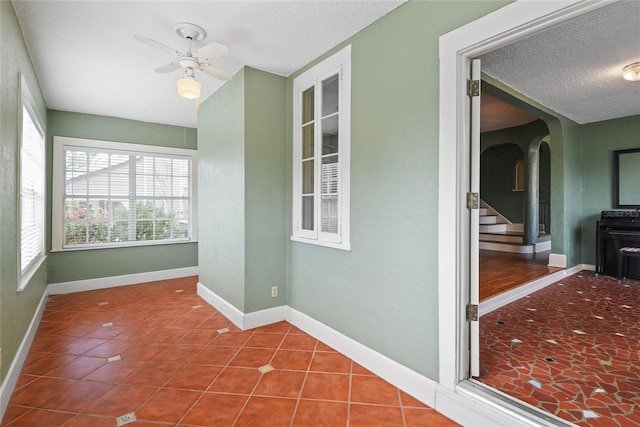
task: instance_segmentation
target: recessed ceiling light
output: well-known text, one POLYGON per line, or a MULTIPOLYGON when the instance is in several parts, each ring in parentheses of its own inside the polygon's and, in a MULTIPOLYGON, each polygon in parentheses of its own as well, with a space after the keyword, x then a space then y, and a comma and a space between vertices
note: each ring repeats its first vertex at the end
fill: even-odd
POLYGON ((623 77, 625 80, 632 81, 640 81, 640 62, 635 62, 624 67, 623 70, 623 77))

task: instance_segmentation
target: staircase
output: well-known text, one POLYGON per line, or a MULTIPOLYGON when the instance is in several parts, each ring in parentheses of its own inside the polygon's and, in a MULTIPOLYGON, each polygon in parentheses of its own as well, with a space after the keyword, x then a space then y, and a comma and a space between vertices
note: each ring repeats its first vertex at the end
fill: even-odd
POLYGON ((535 244, 525 244, 524 239, 523 224, 513 224, 507 219, 494 209, 481 200, 481 207, 479 211, 479 249, 515 253, 535 253, 550 250, 551 246, 550 236, 542 237, 542 240, 535 244))

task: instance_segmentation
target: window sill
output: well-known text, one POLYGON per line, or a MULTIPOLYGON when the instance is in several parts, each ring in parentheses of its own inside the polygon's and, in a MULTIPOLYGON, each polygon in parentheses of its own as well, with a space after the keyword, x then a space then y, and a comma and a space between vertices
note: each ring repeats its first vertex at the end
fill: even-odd
POLYGON ((346 243, 341 243, 329 242, 311 239, 301 237, 297 236, 291 236, 291 241, 309 244, 325 247, 337 249, 345 251, 351 251, 351 245, 346 243))
POLYGON ((197 243, 197 240, 173 240, 169 241, 160 241, 156 242, 152 241, 145 241, 128 244, 112 244, 90 245, 81 245, 70 247, 56 248, 52 248, 51 253, 58 253, 80 251, 89 250, 112 249, 136 248, 141 247, 163 245, 171 245, 180 244, 197 243))
POLYGON ((35 274, 40 268, 47 258, 46 255, 42 255, 21 275, 19 284, 18 285, 17 292, 23 292, 26 287, 29 283, 35 274))

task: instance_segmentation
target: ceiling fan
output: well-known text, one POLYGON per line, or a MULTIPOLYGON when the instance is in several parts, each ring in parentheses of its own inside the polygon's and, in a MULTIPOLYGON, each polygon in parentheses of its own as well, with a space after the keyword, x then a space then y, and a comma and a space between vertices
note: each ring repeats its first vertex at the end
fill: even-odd
POLYGON ((192 51, 191 42, 203 40, 206 36, 205 30, 194 24, 182 22, 175 25, 176 34, 189 41, 188 50, 184 53, 151 39, 134 34, 135 39, 150 46, 161 50, 175 59, 171 62, 155 69, 159 73, 170 73, 183 67, 185 75, 177 81, 178 92, 180 96, 190 99, 196 99, 200 97, 201 84, 195 79, 195 70, 200 70, 220 80, 226 81, 232 79, 232 74, 210 64, 210 60, 229 54, 229 47, 219 42, 212 42, 192 51))

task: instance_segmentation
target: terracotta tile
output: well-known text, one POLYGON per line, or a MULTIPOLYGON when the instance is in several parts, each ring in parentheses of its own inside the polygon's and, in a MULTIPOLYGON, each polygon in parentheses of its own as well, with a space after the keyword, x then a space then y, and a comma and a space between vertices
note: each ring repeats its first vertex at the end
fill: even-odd
POLYGON ((402 406, 406 408, 408 407, 415 408, 419 408, 423 409, 425 408, 429 408, 429 407, 415 398, 408 394, 400 390, 400 397, 402 406))
POLYGON ((163 385, 173 377, 184 365, 177 363, 154 361, 150 361, 123 381, 124 383, 159 387, 163 385))
POLYGON ((296 410, 292 425, 295 427, 306 427, 315 425, 329 427, 342 427, 347 426, 348 414, 348 404, 341 402, 333 402, 301 399, 296 410))
POLYGON ((37 407, 52 397, 73 384, 76 381, 65 379, 61 379, 42 377, 16 390, 13 394, 10 400, 10 404, 24 406, 37 407))
POLYGON ((320 341, 318 341, 318 346, 317 344, 316 352, 337 352, 336 350, 320 341))
POLYGON ((307 371, 309 367, 314 353, 309 351, 283 350, 282 349, 277 351, 271 363, 271 364, 275 369, 296 370, 307 371))
POLYGON ((230 366, 253 368, 259 368, 259 367, 269 363, 275 352, 275 350, 271 349, 245 348, 247 347, 241 349, 229 363, 230 366))
POLYGON ((254 391, 254 395, 270 396, 275 397, 279 397, 298 398, 306 375, 304 372, 275 370, 264 374, 263 374, 258 385, 254 391))
POLYGON ((71 420, 64 424, 64 427, 88 427, 86 426, 95 427, 114 427, 114 420, 112 417, 96 416, 85 415, 79 414, 72 418, 71 420))
POLYGON ((246 331, 244 332, 229 332, 218 335, 211 343, 213 345, 236 346, 239 347, 243 346, 248 339, 253 335, 253 331, 246 331))
POLYGON ((112 339, 86 352, 84 355, 90 357, 103 357, 105 358, 124 353, 128 349, 136 345, 135 343, 120 340, 116 339, 112 339))
MULTIPOLYGON (((220 315, 221 316, 214 316, 204 320, 196 319, 200 321, 196 328, 197 329, 211 329, 215 330, 222 329, 228 327, 232 322, 224 316, 220 315)), ((185 319, 196 320, 192 318, 188 317, 185 319)))
POLYGON ((31 408, 11 405, 9 405, 6 410, 2 419, 2 427, 8 424, 12 421, 18 418, 31 410, 31 408))
POLYGON ((71 412, 80 412, 87 406, 113 388, 113 385, 96 382, 86 381, 79 381, 70 386, 66 387, 50 399, 39 406, 48 409, 71 412))
POLYGON ((167 343, 171 344, 175 343, 180 340, 188 334, 189 330, 184 329, 168 328, 162 328, 157 330, 155 334, 146 341, 148 342, 152 342, 167 343))
POLYGON ((369 405, 351 404, 349 409, 350 413, 349 418, 349 427, 371 427, 372 425, 379 426, 397 426, 399 427, 404 426, 403 416, 400 408, 396 407, 369 405))
POLYGON ((127 359, 124 359, 119 361, 106 364, 95 370, 83 378, 85 380, 102 382, 112 384, 116 384, 121 382, 133 373, 142 367, 147 362, 127 359))
POLYGON ((207 389, 222 370, 222 367, 204 365, 191 364, 187 365, 170 380, 164 387, 167 388, 172 388, 194 390, 199 390, 203 391, 207 389))
POLYGON ((351 402, 365 403, 398 406, 400 405, 398 389, 392 385, 378 377, 362 376, 353 376, 351 388, 351 402))
POLYGON ((317 373, 309 373, 305 382, 301 398, 341 401, 349 401, 349 387, 350 379, 349 375, 317 373))
POLYGON ((156 387, 151 387, 123 384, 119 384, 112 389, 83 410, 83 414, 99 415, 103 415, 115 417, 134 412, 152 395, 158 391, 156 387))
POLYGON ((47 376, 72 379, 80 379, 107 363, 106 359, 102 358, 89 357, 79 356, 74 360, 67 364, 61 366, 47 373, 47 376))
POLYGON ((44 375, 54 369, 71 362, 75 359, 75 356, 63 354, 45 354, 36 359, 26 363, 25 364, 22 370, 22 374, 37 375, 44 375))
MULTIPOLYGON (((190 330, 198 327, 202 324, 207 321, 200 318, 186 317, 182 317, 176 318, 166 327, 168 328, 172 328, 185 329, 190 330)), ((211 328, 214 329, 220 329, 218 328, 211 328)))
POLYGON ((432 409, 403 408, 407 427, 420 427, 424 426, 443 427, 453 427, 458 426, 458 424, 441 414, 432 409))
POLYGON ((106 342, 106 340, 98 339, 94 338, 74 337, 73 339, 69 339, 64 343, 57 347, 52 351, 56 353, 61 353, 75 355, 81 355, 94 348, 106 342))
POLYGON ((316 352, 314 355, 310 370, 311 371, 320 372, 343 373, 347 374, 351 372, 351 368, 352 360, 341 354, 330 352, 316 352))
POLYGON ((217 346, 210 346, 212 345, 206 347, 197 355, 191 360, 191 363, 213 365, 226 366, 239 350, 239 347, 217 346))
POLYGON ((190 361, 200 353, 204 347, 200 345, 182 345, 174 344, 156 356, 154 360, 168 362, 186 363, 190 361))
POLYGON ((360 365, 354 362, 353 363, 352 370, 352 374, 355 375, 366 375, 373 376, 376 374, 374 374, 360 365))
POLYGON ((12 427, 23 427, 46 426, 60 426, 62 425, 74 416, 74 414, 52 411, 41 409, 33 409, 15 420, 9 425, 12 427))
POLYGON ((208 344, 214 340, 219 334, 217 330, 201 329, 192 330, 183 336, 178 342, 180 344, 191 344, 204 345, 208 344))
POLYGON ((34 381, 40 377, 38 376, 21 374, 19 377, 14 390, 16 390, 34 381))
POLYGON ((261 374, 258 369, 227 367, 220 374, 211 386, 210 386, 208 391, 215 392, 219 392, 245 394, 250 394, 260 378, 261 374))
POLYGON ((281 333, 265 333, 257 332, 245 343, 245 347, 267 348, 274 349, 278 348, 285 336, 285 334, 281 333))
MULTIPOLYGON (((106 340, 112 339, 112 338, 116 337, 122 333, 127 330, 127 327, 119 325, 112 325, 114 326, 102 327, 98 328, 84 335, 87 338, 96 338, 106 340)), ((107 321, 103 323, 108 323, 107 321)))
POLYGON ((220 394, 214 393, 205 393, 198 401, 182 421, 182 424, 205 427, 216 426, 231 426, 248 399, 247 395, 220 394))
POLYGON ((296 335, 288 334, 282 344, 280 348, 284 349, 299 350, 314 350, 318 341, 314 338, 308 335, 296 335))
POLYGON ((176 423, 185 415, 201 394, 200 392, 183 390, 161 389, 154 395, 140 408, 136 412, 136 416, 139 420, 169 422, 176 423))
POLYGON ((263 326, 256 329, 256 332, 263 333, 281 333, 286 334, 291 328, 291 326, 288 322, 283 321, 263 326))
POLYGON ((136 360, 151 360, 153 359, 170 347, 170 345, 166 343, 144 342, 137 345, 133 346, 128 349, 123 353, 123 357, 124 357, 136 360))
POLYGON ((235 427, 254 427, 258 425, 263 426, 277 427, 280 426, 286 427, 290 426, 291 421, 296 404, 296 400, 292 399, 257 397, 251 397, 236 422, 235 427))

